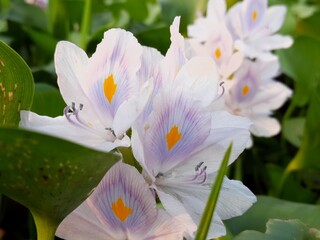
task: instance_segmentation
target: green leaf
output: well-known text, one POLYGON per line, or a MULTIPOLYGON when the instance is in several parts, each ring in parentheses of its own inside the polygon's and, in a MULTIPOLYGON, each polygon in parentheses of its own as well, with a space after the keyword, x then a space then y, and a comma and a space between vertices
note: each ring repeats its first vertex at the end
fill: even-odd
POLYGON ((39 30, 46 31, 47 29, 47 18, 45 12, 41 9, 31 4, 28 4, 23 1, 19 1, 21 2, 15 2, 13 3, 9 13, 8 18, 11 21, 16 22, 24 26, 28 26, 39 30))
POLYGON ((308 227, 300 221, 292 219, 288 220, 270 219, 267 223, 266 228, 266 232, 265 234, 255 231, 245 231, 240 234, 232 239, 237 240, 258 240, 256 239, 263 240, 293 240, 291 239, 300 240, 313 240, 320 239, 320 234, 319 230, 312 228, 308 227))
POLYGON ((35 85, 35 89, 34 100, 32 106, 31 111, 35 112, 40 115, 44 115, 52 117, 56 117, 62 115, 64 109, 66 105, 58 89, 50 85, 43 83, 38 83, 36 84, 35 85))
POLYGON ((220 191, 227 169, 230 156, 232 148, 232 143, 231 143, 228 148, 225 154, 219 170, 217 175, 212 189, 210 194, 205 208, 200 222, 198 227, 197 232, 195 239, 196 240, 203 240, 207 239, 207 234, 209 230, 212 219, 218 199, 220 191))
POLYGON ((194 0, 175 1, 169 0, 159 0, 160 5, 161 3, 162 11, 162 16, 166 22, 167 22, 170 26, 175 16, 181 16, 180 28, 182 33, 185 34, 187 33, 187 26, 193 22, 195 18, 197 10, 199 9, 198 4, 202 6, 202 1, 194 0))
POLYGON ((92 190, 99 182, 111 166, 120 158, 120 154, 100 152, 60 139, 37 133, 19 129, 14 129, 0 128, 0 192, 25 206, 30 209, 35 219, 37 225, 42 225, 51 226, 53 231, 64 218, 64 217, 77 207, 81 202, 85 200, 92 190))
POLYGON ((10 126, 14 126, 18 125, 20 118, 20 110, 29 110, 31 107, 34 89, 33 77, 31 71, 27 65, 21 57, 12 49, 7 45, 0 41, 0 109, 0 125, 10 126))
MULTIPOLYGON (((284 50, 279 50, 278 55, 280 60, 282 71, 296 81, 298 85, 295 85, 296 92, 298 87, 301 94, 299 94, 302 98, 310 95, 310 93, 314 91, 315 87, 319 84, 320 80, 320 70, 319 66, 320 58, 320 40, 315 39, 308 37, 298 37, 294 39, 294 43, 292 47, 288 49, 284 50)), ((294 100, 299 107, 301 101, 306 101, 303 99, 301 99, 294 95, 294 100)))
POLYGON ((287 120, 284 121, 283 126, 283 132, 285 137, 290 143, 298 148, 300 147, 303 134, 304 131, 305 119, 306 118, 300 117, 296 118, 291 118, 287 120))
POLYGON ((258 196, 257 201, 252 207, 241 216, 233 218, 229 220, 225 221, 225 223, 230 230, 234 235, 238 234, 243 231, 249 229, 258 231, 263 232, 265 231, 265 225, 268 220, 273 218, 282 219, 298 219, 309 226, 313 228, 320 229, 320 206, 311 205, 311 204, 296 203, 288 201, 282 200, 276 198, 264 196, 258 196))

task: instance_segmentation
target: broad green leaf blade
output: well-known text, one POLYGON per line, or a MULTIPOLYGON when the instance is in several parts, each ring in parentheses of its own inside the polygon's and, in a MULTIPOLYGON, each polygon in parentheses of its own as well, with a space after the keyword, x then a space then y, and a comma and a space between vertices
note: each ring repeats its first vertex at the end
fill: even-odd
POLYGON ((9 127, 18 125, 20 118, 20 110, 29 110, 31 107, 34 89, 33 77, 31 71, 27 65, 21 57, 12 49, 7 45, 0 41, 0 125, 11 126, 9 127))
POLYGON ((198 240, 205 240, 207 236, 212 219, 218 199, 220 191, 227 169, 230 156, 232 148, 232 143, 231 143, 228 148, 226 152, 217 175, 212 189, 210 194, 200 222, 198 227, 197 232, 195 239, 198 240))
POLYGON ((31 112, 32 111, 40 115, 43 115, 53 117, 61 116, 66 105, 58 89, 50 85, 43 83, 36 83, 35 86, 35 91, 33 103, 31 108, 31 112))
POLYGON ((301 102, 305 102, 305 98, 310 95, 310 93, 314 91, 315 86, 319 85, 320 79, 320 70, 319 66, 320 56, 320 41, 309 37, 298 37, 294 39, 294 43, 292 47, 288 49, 278 51, 278 55, 280 60, 281 66, 282 71, 296 81, 295 87, 295 91, 299 91, 299 95, 295 94, 293 99, 296 103, 296 105, 301 106, 301 102))
POLYGON ((25 206, 38 215, 45 217, 58 224, 63 218, 80 204, 89 194, 102 178, 109 168, 120 158, 120 154, 99 152, 84 147, 64 140, 37 133, 19 129, 12 129, 0 128, 0 192, 4 194, 25 206))
POLYGON ((258 196, 257 201, 250 209, 241 216, 230 219, 225 222, 230 231, 235 235, 245 230, 256 230, 261 232, 265 232, 265 226, 268 220, 273 218, 282 219, 298 219, 310 227, 320 229, 320 206, 311 205, 311 204, 296 203, 288 201, 282 200, 276 198, 264 196, 258 196))
POLYGON ((320 232, 316 229, 308 227, 300 221, 295 219, 286 220, 272 219, 267 222, 266 229, 267 227, 266 234, 255 231, 245 231, 240 234, 233 239, 235 240, 258 240, 256 239, 263 240, 293 240, 291 239, 300 240, 313 240, 320 239, 320 232))

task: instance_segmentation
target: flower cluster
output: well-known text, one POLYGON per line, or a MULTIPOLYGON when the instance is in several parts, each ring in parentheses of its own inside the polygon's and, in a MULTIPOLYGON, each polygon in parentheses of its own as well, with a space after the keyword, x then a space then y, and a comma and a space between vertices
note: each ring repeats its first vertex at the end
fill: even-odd
MULTIPOLYGON (((270 137, 279 133, 280 129, 280 125, 276 119, 271 117, 272 111, 280 108, 292 93, 290 89, 283 84, 274 80, 280 73, 279 61, 277 56, 272 51, 277 49, 290 47, 292 44, 292 39, 287 36, 283 36, 275 33, 282 26, 286 12, 285 6, 273 6, 268 8, 267 4, 267 0, 245 0, 236 4, 226 11, 226 5, 225 0, 209 0, 206 18, 201 16, 196 20, 194 24, 188 27, 188 32, 191 39, 189 41, 189 53, 191 56, 200 54, 212 56, 218 66, 220 75, 224 81, 225 93, 220 103, 215 105, 214 108, 221 107, 231 113, 236 115, 248 117, 253 123, 250 129, 251 133, 256 136, 270 137)), ((248 146, 252 145, 251 141, 248 146)))
MULTIPOLYGON (((134 156, 142 168, 141 174, 133 167, 121 162, 114 165, 107 173, 90 197, 65 219, 58 228, 57 236, 67 239, 172 239, 193 238, 224 154, 231 141, 233 146, 229 164, 236 160, 239 155, 250 143, 250 132, 259 136, 271 136, 280 130, 275 119, 269 117, 271 110, 279 108, 291 93, 289 89, 273 79, 279 71, 278 59, 270 51, 277 48, 288 47, 292 39, 273 34, 281 26, 285 10, 281 7, 272 7, 268 9, 264 0, 247 0, 234 6, 227 14, 224 0, 210 0, 208 7, 207 16, 199 18, 189 29, 190 39, 185 39, 179 32, 179 17, 175 18, 170 28, 171 36, 171 45, 164 56, 155 49, 140 45, 137 40, 130 32, 120 29, 112 29, 106 32, 95 53, 89 58, 83 50, 71 43, 64 41, 58 43, 55 53, 55 66, 58 77, 58 86, 66 104, 62 117, 51 118, 22 110, 20 126, 66 139, 88 147, 107 152, 119 147, 131 147, 134 156), (163 209, 156 208, 156 198, 161 202, 163 209), (130 128, 131 135, 126 134, 130 128)), ((207 238, 214 238, 227 234, 222 221, 243 214, 256 200, 254 194, 240 182, 225 177, 207 238)))

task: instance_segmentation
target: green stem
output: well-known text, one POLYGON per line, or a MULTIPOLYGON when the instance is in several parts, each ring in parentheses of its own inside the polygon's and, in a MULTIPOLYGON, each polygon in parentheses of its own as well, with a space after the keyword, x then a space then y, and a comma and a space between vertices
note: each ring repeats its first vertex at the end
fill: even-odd
POLYGON ((87 46, 87 36, 89 31, 91 18, 91 7, 92 3, 91 0, 86 0, 85 3, 84 10, 82 18, 81 31, 81 40, 80 47, 85 50, 87 46))
POLYGON ((53 221, 47 217, 45 217, 41 215, 34 211, 31 211, 34 219, 37 231, 37 239, 40 240, 54 240, 55 236, 56 228, 57 230, 58 224, 54 221, 53 221))

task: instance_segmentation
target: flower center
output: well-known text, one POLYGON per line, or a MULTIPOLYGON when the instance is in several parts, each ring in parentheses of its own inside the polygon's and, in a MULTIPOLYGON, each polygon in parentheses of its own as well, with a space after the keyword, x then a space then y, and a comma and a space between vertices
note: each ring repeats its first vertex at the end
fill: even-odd
POLYGON ((112 208, 113 212, 118 218, 121 222, 124 222, 131 213, 132 215, 132 209, 127 207, 124 203, 121 197, 119 197, 117 201, 112 203, 112 208))
POLYGON ((166 139, 168 151, 169 151, 181 140, 182 136, 177 125, 174 125, 171 129, 166 136, 166 139))
POLYGON ((110 74, 104 81, 104 94, 106 98, 109 102, 111 105, 112 101, 112 100, 116 92, 117 86, 117 84, 115 84, 113 74, 110 74))

